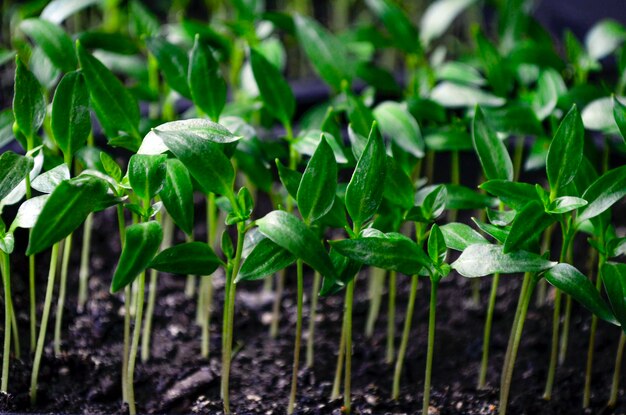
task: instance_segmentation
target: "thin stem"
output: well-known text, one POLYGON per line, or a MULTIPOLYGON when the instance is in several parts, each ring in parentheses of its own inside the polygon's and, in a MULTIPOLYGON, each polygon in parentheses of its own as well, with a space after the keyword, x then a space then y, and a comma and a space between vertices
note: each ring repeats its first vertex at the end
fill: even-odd
POLYGON ((144 270, 140 275, 138 280, 139 282, 137 293, 136 309, 132 340, 130 347, 127 372, 127 402, 129 406, 129 411, 130 415, 136 415, 136 407, 134 389, 134 375, 137 355, 142 326, 145 292, 145 280, 146 275, 144 270))
POLYGON ((203 358, 208 359, 210 347, 210 318, 212 306, 213 290, 212 277, 206 276, 202 279, 201 288, 204 293, 205 299, 203 303, 204 311, 201 328, 202 332, 201 355, 203 358))
POLYGON ((411 285, 410 292, 404 324, 403 332, 400 346, 395 366, 394 372, 392 392, 392 400, 398 400, 400 389, 400 380, 410 334, 413 314, 414 314, 414 309, 419 280, 417 276, 411 276, 411 285))
POLYGON ((334 380, 330 400, 332 401, 338 399, 340 392, 341 380, 344 363, 345 351, 346 328, 345 313, 342 320, 342 327, 338 352, 337 365, 336 367, 334 380))
POLYGON ((372 338, 376 321, 379 315, 386 274, 386 270, 373 267, 370 269, 369 294, 369 306, 367 319, 365 329, 365 334, 367 338, 372 338))
POLYGON ((150 269, 150 278, 148 290, 148 303, 146 309, 146 315, 143 321, 143 334, 141 340, 142 344, 141 349, 141 361, 144 363, 148 361, 150 357, 151 344, 152 318, 156 300, 158 278, 158 272, 154 269, 150 269))
POLYGON ((30 392, 31 404, 35 405, 37 396, 37 390, 38 376, 43 350, 53 294, 56 275, 59 246, 59 243, 55 243, 52 248, 47 285, 44 302, 44 306, 35 353, 33 363, 31 378, 30 392))
POLYGON ((278 336, 280 318, 281 310, 281 306, 282 298, 284 290, 285 274, 286 270, 284 269, 278 272, 277 277, 275 295, 273 304, 272 309, 272 317, 270 327, 270 336, 273 340, 278 336))
POLYGON ((484 328, 482 357, 479 375, 478 385, 478 389, 484 389, 486 385, 486 379, 488 366, 491 332, 496 300, 499 281, 499 273, 495 273, 492 280, 487 313, 484 328))
POLYGON ((245 235, 245 224, 241 221, 237 226, 238 233, 236 253, 233 262, 231 273, 227 278, 229 283, 227 307, 226 313, 227 319, 226 324, 223 328, 223 335, 226 339, 222 352, 222 368, 221 391, 223 400, 224 410, 225 414, 230 414, 229 384, 231 364, 232 352, 234 313, 236 284, 234 282, 235 277, 239 271, 245 235))
POLYGON ((346 290, 345 307, 344 311, 345 315, 345 362, 344 385, 344 413, 349 414, 351 410, 351 374, 352 352, 352 313, 354 292, 354 288, 356 276, 349 281, 346 290))
POLYGON ((316 319, 318 300, 318 294, 321 282, 321 274, 315 270, 313 284, 311 292, 311 301, 309 317, 308 333, 306 355, 306 365, 308 368, 312 368, 314 364, 314 346, 316 319))
POLYGON ((506 415, 510 390, 515 363, 526 317, 530 301, 537 281, 535 277, 530 273, 526 273, 524 277, 523 292, 523 296, 520 300, 518 307, 520 311, 519 316, 512 327, 511 346, 510 353, 508 357, 508 362, 503 368, 501 379, 499 409, 498 411, 499 415, 506 415))
POLYGON ((35 278, 35 255, 28 256, 29 266, 29 294, 30 316, 30 349, 32 353, 35 349, 36 345, 37 327, 36 305, 35 278))
POLYGON ((513 181, 518 182, 521 172, 522 163, 523 159, 523 155, 525 140, 525 136, 521 135, 517 137, 515 143, 515 147, 514 151, 513 162, 514 176, 513 181))
POLYGON ((426 364, 423 400, 423 405, 422 414, 425 415, 429 414, 431 381, 432 371, 432 365, 434 348, 436 316, 437 294, 438 286, 439 282, 431 277, 431 291, 429 311, 429 317, 428 340, 426 364))
POLYGON ((558 364, 561 365, 564 363, 567 353, 569 334, 570 323, 571 319, 572 301, 572 297, 566 294, 566 301, 565 312, 561 334, 559 351, 558 360, 558 364))
POLYGON ((79 274, 79 288, 77 306, 78 314, 83 312, 88 296, 88 281, 90 269, 90 254, 91 240, 93 225, 93 213, 90 213, 87 217, 83 229, 83 234, 81 254, 81 260, 79 274))
MULTIPOLYGON (((458 150, 456 150, 451 152, 451 176, 450 180, 453 185, 457 185, 460 184, 460 167, 459 154, 458 150)), ((448 212, 448 221, 452 222, 456 221, 458 214, 458 210, 454 209, 450 209, 448 212)))
POLYGON ((3 356, 2 365, 2 375, 0 387, 0 391, 6 393, 8 392, 9 367, 9 363, 11 340, 11 317, 13 313, 11 294, 10 267, 9 256, 0 250, 1 267, 3 284, 5 299, 5 311, 4 334, 3 356))
MULTIPOLYGON (((129 309, 131 293, 131 289, 130 285, 127 285, 124 290, 124 317, 123 340, 123 348, 122 365, 121 378, 123 402, 128 402, 128 384, 127 380, 128 366, 128 358, 130 346, 130 311, 129 309)), ((122 204, 118 204, 116 208, 117 214, 118 229, 120 241, 120 250, 122 250, 125 242, 125 235, 126 233, 124 213, 122 204)))
POLYGON ((622 330, 620 337, 617 351, 615 361, 615 365, 610 395, 610 398, 607 405, 611 408, 615 406, 617 402, 621 369, 623 357, 624 349, 626 342, 626 336, 622 330))
POLYGON ((66 292, 67 288, 67 283, 68 269, 71 252, 72 242, 72 234, 65 238, 62 264, 57 305, 55 320, 54 341, 54 350, 55 356, 59 357, 61 354, 61 333, 63 313, 65 305, 66 292))
POLYGON ((390 364, 394 361, 395 351, 395 325, 396 291, 396 283, 397 275, 396 271, 391 271, 389 275, 389 291, 388 304, 387 327, 387 332, 386 355, 385 362, 390 364))
POLYGON ((293 414, 295 403, 297 390, 298 370, 299 365, 301 344, 302 328, 302 318, 303 298, 304 294, 303 287, 303 264, 302 260, 297 260, 297 309, 296 332, 294 348, 294 356, 291 389, 287 412, 289 415, 293 414))
POLYGON ((20 339, 17 323, 16 314, 14 310, 14 306, 11 300, 11 313, 10 311, 11 319, 11 328, 13 333, 12 338, 13 341, 15 358, 19 360, 21 357, 21 353, 20 344, 19 337, 20 339))
MULTIPOLYGON (((588 349, 586 365, 584 390, 583 397, 583 408, 585 409, 590 406, 592 373, 595 347, 595 341, 598 322, 598 317, 594 314, 592 314, 588 349)), ((600 255, 598 258, 598 267, 597 269, 595 286, 597 291, 600 292, 602 280, 600 271, 604 263, 604 256, 600 255)))

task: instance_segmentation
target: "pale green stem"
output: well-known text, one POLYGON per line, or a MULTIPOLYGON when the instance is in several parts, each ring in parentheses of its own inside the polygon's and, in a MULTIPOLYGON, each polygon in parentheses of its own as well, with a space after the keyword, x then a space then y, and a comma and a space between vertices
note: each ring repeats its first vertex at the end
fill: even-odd
POLYGON ((510 343, 510 353, 507 349, 508 357, 505 361, 501 378, 500 396, 498 413, 501 415, 506 415, 510 390, 515 363, 521 339, 528 308, 536 283, 535 276, 527 272, 524 277, 524 283, 522 287, 522 291, 523 295, 518 303, 519 315, 512 328, 510 343))
MULTIPOLYGON (((585 409, 590 406, 591 392, 592 374, 595 345, 595 341, 598 322, 598 317, 594 314, 592 314, 588 348, 586 366, 583 399, 583 408, 585 409)), ((600 255, 598 258, 598 267, 596 277, 595 287, 598 292, 601 290, 602 280, 600 271, 604 263, 604 255, 600 255)))
POLYGON ((492 325, 499 282, 499 275, 497 272, 493 277, 492 281, 487 314, 484 327, 482 357, 479 375, 478 389, 484 389, 486 384, 486 378, 488 366, 490 343, 492 325))
POLYGON ((304 292, 303 289, 303 262, 299 259, 297 262, 297 309, 296 332, 294 348, 294 358, 292 372, 292 379, 290 396, 287 411, 288 415, 293 414, 296 400, 299 362, 301 346, 302 326, 302 314, 304 292))
POLYGON ((415 301, 418 288, 418 283, 419 281, 417 276, 413 276, 411 279, 411 285, 409 298, 407 308, 401 342, 395 366, 392 391, 392 399, 397 401, 400 391, 400 380, 405 358, 406 352, 408 345, 414 311, 415 301))
POLYGON ((143 334, 141 337, 141 359, 142 363, 146 363, 149 360, 151 352, 151 343, 152 321, 156 299, 158 276, 157 270, 151 268, 150 273, 150 277, 148 291, 148 301, 146 309, 146 315, 143 321, 143 334))
POLYGON ((48 321, 51 307, 57 268, 58 255, 59 247, 59 243, 55 243, 52 248, 49 270, 46 292, 44 300, 44 306, 34 358, 31 376, 30 393, 31 404, 35 405, 37 397, 37 392, 38 376, 41 359, 43 352, 48 321))
POLYGON ((396 286, 397 272, 392 270, 389 274, 389 289, 388 304, 387 327, 386 357, 384 362, 390 364, 394 361, 395 351, 395 330, 396 286))
POLYGON ((612 408, 616 405, 618 396, 620 376, 623 357, 624 349, 626 342, 626 336, 622 330, 620 337, 617 351, 615 359, 615 365, 610 395, 610 398, 607 405, 608 407, 612 408))
POLYGON ((349 414, 351 410, 351 376, 352 354, 352 314, 354 291, 355 281, 357 277, 356 275, 354 278, 349 281, 346 289, 345 310, 345 331, 346 335, 345 344, 345 362, 344 385, 344 405, 343 412, 349 414))
POLYGON ((314 364, 314 346, 316 319, 318 299, 318 293, 320 288, 321 278, 321 274, 315 270, 313 284, 311 292, 311 301, 309 317, 308 332, 306 355, 306 367, 312 368, 314 364))
POLYGON ((439 282, 431 278, 431 293, 429 311, 429 317, 428 340, 425 376, 423 399, 422 414, 425 415, 429 414, 431 381, 432 373, 432 367, 434 347, 435 337, 436 311, 438 286, 439 282))
POLYGON ((386 273, 386 270, 373 267, 370 270, 369 299, 370 299, 367 319, 365 329, 365 334, 367 338, 372 338, 376 321, 379 315, 386 273))
POLYGON ((93 213, 90 213, 87 217, 83 229, 83 234, 81 254, 81 260, 79 274, 79 288, 77 306, 78 313, 82 313, 88 298, 88 281, 90 269, 90 252, 93 223, 93 213))
POLYGON ((136 407, 134 389, 134 375, 137 355, 142 325, 145 294, 145 276, 146 278, 145 271, 139 275, 138 284, 135 319, 132 340, 130 347, 127 372, 127 395, 130 415, 136 415, 136 407))
POLYGON ((0 250, 1 267, 5 300, 5 313, 4 336, 3 356, 2 365, 2 376, 0 388, 0 392, 8 393, 9 366, 9 362, 11 342, 11 316, 13 312, 11 294, 10 267, 9 256, 0 250))
MULTIPOLYGON (((35 255, 28 256, 29 266, 29 284, 30 326, 30 348, 31 352, 34 352, 36 346, 37 328, 36 303, 35 280, 35 255)), ((29 237, 30 235, 30 229, 29 231, 29 237)))
POLYGON ((333 385, 330 400, 332 401, 338 399, 340 394, 341 381, 343 370, 345 353, 346 329, 345 314, 342 323, 342 327, 339 346, 338 353, 337 363, 333 385))
POLYGON ((19 337, 19 332, 17 324, 16 314, 14 310, 14 306, 11 300, 11 313, 10 311, 11 319, 11 328, 13 332, 12 339, 13 341, 15 358, 19 360, 21 357, 21 353, 19 337))
POLYGON ((55 320, 54 341, 54 350, 55 356, 59 357, 61 353, 61 333, 63 313, 65 305, 66 292, 67 286, 68 269, 71 252, 72 242, 72 234, 65 238, 64 249, 62 260, 62 264, 57 305, 55 320))
MULTIPOLYGON (((454 185, 460 185, 460 165, 459 154, 458 150, 456 150, 451 152, 451 183, 454 185)), ((458 210, 454 209, 450 209, 448 212, 448 222, 455 222, 457 218, 458 214, 458 210)))

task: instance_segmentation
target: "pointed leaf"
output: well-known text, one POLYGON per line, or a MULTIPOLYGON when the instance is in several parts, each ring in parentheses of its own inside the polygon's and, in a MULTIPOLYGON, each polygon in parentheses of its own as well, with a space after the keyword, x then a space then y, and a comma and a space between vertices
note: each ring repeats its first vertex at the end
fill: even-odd
POLYGON ((111 293, 116 293, 134 281, 139 274, 145 271, 157 252, 162 240, 163 236, 161 225, 155 221, 150 221, 129 226, 126 230, 126 237, 124 243, 122 252, 114 274, 111 286, 111 293))
POLYGON ((176 224, 179 227, 188 235, 192 235, 193 230, 194 218, 193 185, 188 171, 182 162, 176 159, 169 159, 165 162, 166 170, 165 181, 163 187, 159 195, 168 213, 176 224))
POLYGON ((256 221, 259 230, 267 237, 275 243, 290 252, 326 277, 333 279, 337 278, 336 272, 326 251, 317 236, 301 221, 294 216, 284 211, 272 211, 264 217, 256 221))
POLYGON ((309 162, 303 174, 298 188, 297 195, 298 208, 305 222, 309 223, 322 217, 331 210, 335 197, 335 190, 337 186, 337 166, 333 152, 330 146, 323 136, 319 145, 309 162))
POLYGON ((0 201, 8 195, 22 182, 33 167, 33 160, 32 158, 19 155, 11 151, 6 151, 0 155, 0 201))
POLYGON ((396 47, 401 49, 408 53, 419 53, 421 49, 417 31, 403 10, 398 7, 392 0, 366 0, 367 6, 382 22, 389 33, 396 47))
POLYGON ((428 250, 428 254, 431 259, 436 266, 441 266, 444 262, 446 257, 447 251, 447 246, 445 241, 444 236, 441 230, 437 224, 433 224, 430 231, 427 246, 428 250))
POLYGON ((69 72, 75 70, 77 65, 77 61, 72 40, 61 27, 49 21, 37 18, 30 18, 20 22, 20 29, 30 37, 44 52, 53 64, 59 69, 65 72, 69 72))
POLYGON ((382 134, 392 140, 400 147, 415 157, 420 158, 424 157, 425 145, 417 122, 408 110, 404 104, 391 101, 385 101, 377 106, 373 112, 374 116, 378 122, 382 134))
POLYGON ((168 85, 183 96, 187 98, 191 98, 188 81, 187 82, 189 63, 189 59, 184 50, 160 37, 152 37, 147 39, 146 46, 152 55, 156 58, 159 67, 164 75, 168 85))
POLYGON ((472 137, 474 148, 477 154, 487 179, 491 180, 498 179, 511 181, 513 178, 513 165, 508 152, 504 144, 486 122, 483 112, 480 107, 476 107, 472 128, 472 137))
POLYGON ((278 245, 268 238, 263 238, 255 245, 245 259, 234 282, 255 280, 262 279, 290 266, 297 258, 288 250, 278 245))
POLYGON ((548 152, 546 169, 551 191, 555 193, 561 188, 570 183, 576 175, 578 168, 581 163, 583 154, 584 129, 580 115, 576 106, 574 105, 563 119, 550 145, 548 152))
POLYGON ((443 225, 439 228, 442 233, 447 247, 454 250, 461 251, 465 250, 468 246, 476 244, 488 244, 489 242, 479 233, 466 224, 454 222, 443 225))
POLYGON ((166 155, 147 155, 135 154, 130 158, 128 168, 128 176, 130 185, 141 200, 152 199, 162 188, 164 184, 166 172, 166 167, 164 163, 167 157, 166 155))
POLYGON ((254 77, 264 104, 267 110, 275 117, 284 124, 290 124, 295 110, 295 99, 290 87, 286 80, 276 66, 266 59, 264 55, 254 49, 250 49, 250 61, 254 77))
POLYGON ((506 180, 490 180, 483 183, 478 187, 497 197, 506 205, 512 209, 516 210, 520 210, 530 202, 534 201, 541 202, 534 186, 526 183, 517 182, 513 182, 506 180))
POLYGON ((623 330, 626 330, 626 264, 611 262, 607 262, 602 266, 601 271, 602 281, 606 289, 608 299, 616 319, 620 322, 623 330))
POLYGON ((161 272, 184 275, 198 275, 207 276, 212 274, 223 263, 206 243, 200 242, 188 242, 173 246, 162 251, 152 259, 148 266, 161 272))
POLYGON ((15 122, 20 130, 27 139, 34 139, 43 123, 46 112, 46 106, 43 95, 41 85, 33 74, 22 62, 18 57, 16 61, 15 83, 14 90, 13 107, 15 122))
POLYGON ((56 89, 52 106, 51 125, 55 141, 63 153, 68 156, 74 155, 80 148, 84 146, 91 131, 91 122, 89 108, 89 95, 83 75, 79 72, 70 72, 63 77, 56 89))
POLYGON ((504 252, 508 253, 533 244, 534 242, 538 240, 543 231, 556 221, 552 216, 545 212, 543 206, 538 202, 534 201, 527 204, 517 215, 512 225, 508 236, 504 245, 504 252))
POLYGON ((218 63, 209 49, 200 42, 198 34, 196 36, 194 45, 190 55, 190 60, 188 74, 188 80, 190 92, 194 103, 198 108, 208 115, 211 120, 218 121, 226 101, 227 87, 223 77, 222 77, 218 63))
POLYGON ((457 260, 451 264, 452 268, 464 276, 470 278, 481 277, 497 273, 507 274, 529 272, 539 272, 551 268, 558 263, 547 260, 536 254, 524 251, 519 251, 508 253, 504 253, 502 245, 478 244, 467 247, 457 260))
POLYGON ((544 274, 545 279, 552 285, 569 295, 589 310, 600 318, 611 323, 616 324, 615 318, 609 307, 601 297, 599 292, 588 278, 571 265, 564 263, 560 263, 552 268, 544 274))
POLYGON ((581 197, 589 203, 580 209, 576 220, 578 224, 585 220, 593 218, 603 213, 618 201, 626 196, 626 166, 621 166, 605 173, 593 182, 581 197))
POLYGON ((60 165, 37 176, 31 183, 32 188, 40 192, 48 194, 52 193, 57 186, 62 182, 70 179, 70 172, 68 166, 62 163, 60 165))

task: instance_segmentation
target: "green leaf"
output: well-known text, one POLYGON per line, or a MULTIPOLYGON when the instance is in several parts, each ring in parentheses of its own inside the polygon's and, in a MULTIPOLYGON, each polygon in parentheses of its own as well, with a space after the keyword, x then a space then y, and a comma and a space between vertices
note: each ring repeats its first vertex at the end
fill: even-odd
POLYGON ((421 210, 424 217, 427 221, 433 221, 441 215, 445 209, 448 196, 447 188, 443 185, 438 185, 425 196, 421 205, 421 210))
POLYGON ((118 164, 111 156, 104 152, 100 152, 99 157, 105 172, 117 183, 120 183, 122 179, 122 172, 120 167, 118 164))
POLYGON ((303 174, 298 188, 297 195, 298 208, 302 216, 305 223, 310 223, 322 217, 331 210, 335 197, 335 190, 337 186, 337 166, 333 151, 325 138, 322 136, 319 146, 309 161, 303 174))
POLYGON ((289 194, 292 198, 297 199, 297 195, 300 184, 302 178, 302 174, 298 171, 292 170, 282 164, 280 160, 276 159, 276 163, 280 181, 283 185, 289 194))
POLYGON ((70 172, 68 166, 62 162, 61 164, 37 176, 31 183, 32 188, 40 192, 48 194, 52 193, 57 186, 62 182, 70 179, 70 172))
POLYGON ((294 216, 284 211, 272 211, 264 217, 255 221, 261 233, 278 245, 287 250, 316 270, 325 277, 332 279, 337 279, 336 272, 330 259, 319 239, 305 224, 294 216))
POLYGON ((588 278, 571 265, 565 263, 561 263, 548 270, 544 275, 545 279, 552 285, 569 295, 589 310, 600 318, 611 323, 616 324, 615 318, 609 307, 601 297, 599 292, 588 278))
POLYGON ((160 25, 156 16, 140 1, 136 0, 129 1, 129 7, 130 33, 137 38, 141 38, 141 36, 153 36, 158 32, 160 25))
MULTIPOLYGON (((166 130, 159 127, 152 131, 161 138, 167 147, 187 168, 192 176, 199 184, 204 194, 213 193, 224 195, 232 194, 235 178, 235 172, 229 159, 224 152, 224 146, 206 137, 207 131, 198 130, 194 128, 188 129, 183 127, 177 130, 166 130)), ((208 132, 211 137, 215 134, 219 139, 229 139, 233 135, 226 131, 220 134, 218 128, 208 132)))
POLYGON ((619 130, 622 139, 626 141, 626 106, 619 101, 616 97, 613 97, 613 114, 614 118, 619 130))
POLYGON ((366 0, 367 6, 382 22, 389 33, 396 47, 397 47, 408 53, 419 53, 421 50, 417 31, 403 10, 398 7, 392 0, 366 0))
POLYGON ((413 207, 414 203, 414 197, 413 184, 408 176, 397 161, 391 157, 387 156, 385 183, 383 195, 388 200, 404 209, 409 209, 413 207))
POLYGON ((34 197, 25 201, 21 204, 8 232, 14 232, 16 228, 30 228, 34 227, 37 220, 49 196, 50 195, 44 195, 40 196, 34 197))
POLYGON ((150 37, 146 41, 146 46, 150 52, 155 57, 168 85, 184 97, 191 98, 188 81, 187 80, 189 64, 189 59, 184 50, 160 37, 150 37))
POLYGON ((79 72, 68 72, 61 80, 55 92, 54 99, 52 105, 51 126, 55 141, 66 157, 71 157, 85 144, 91 131, 91 123, 89 107, 89 95, 83 75, 79 72))
POLYGON ((618 201, 626 196, 626 166, 621 166, 605 173, 592 183, 582 196, 584 200, 588 201, 588 204, 580 209, 576 220, 578 224, 585 220, 593 218, 603 213, 618 201))
POLYGON ((140 143, 140 138, 138 130, 140 116, 138 104, 134 97, 124 86, 115 75, 98 60, 94 57, 78 42, 77 47, 78 59, 90 94, 91 104, 106 134, 110 138, 118 137, 120 130, 130 135, 138 147, 140 143))
POLYGON ((502 98, 496 96, 473 86, 465 86, 450 82, 445 81, 437 84, 430 94, 430 99, 443 106, 449 108, 458 108, 473 107, 477 105, 486 106, 491 106, 495 107, 503 105, 506 101, 502 98))
POLYGON ((162 251, 154 257, 148 266, 161 272, 184 275, 198 275, 207 276, 212 274, 223 263, 206 243, 200 242, 188 242, 173 246, 162 251))
POLYGON ((601 271, 602 280, 607 292, 607 296, 616 319, 618 320, 624 331, 626 328, 626 264, 611 262, 607 262, 602 266, 601 271))
POLYGON ((517 251, 509 253, 505 253, 502 245, 482 244, 474 244, 465 249, 456 261, 451 264, 452 268, 465 277, 472 278, 485 276, 497 273, 506 274, 528 272, 541 272, 554 266, 558 263, 547 260, 536 254, 524 251, 517 251))
POLYGON ((487 195, 479 193, 465 186, 460 185, 446 184, 447 195, 446 208, 449 209, 461 209, 465 210, 470 209, 480 209, 488 207, 493 207, 497 205, 497 200, 487 195))
POLYGON ((504 253, 509 253, 524 247, 530 246, 538 240, 543 231, 556 221, 552 216, 545 212, 541 203, 534 201, 528 203, 517 215, 512 225, 508 236, 504 245, 504 253))
POLYGON ((14 139, 13 127, 14 123, 14 115, 11 107, 0 112, 0 148, 4 147, 14 139))
POLYGON ((437 224, 433 224, 430 230, 427 246, 428 250, 428 254, 431 259, 435 265, 440 266, 445 262, 447 251, 447 247, 445 239, 443 234, 441 230, 437 224))
POLYGON ((546 211, 553 214, 562 214, 579 208, 587 205, 587 201, 578 197, 566 196, 556 198, 553 202, 551 202, 546 211))
POLYGON ((478 187, 497 197, 506 205, 515 210, 520 210, 530 202, 533 201, 541 202, 535 188, 536 187, 526 183, 517 182, 513 182, 506 180, 490 180, 483 183, 478 187))
MULTIPOLYGON (((346 93, 347 103, 347 112, 350 125, 353 131, 364 137, 368 135, 371 129, 372 124, 375 119, 373 113, 370 108, 366 106, 362 98, 351 93, 346 93)), ((357 158, 360 157, 359 149, 358 146, 355 152, 355 156, 358 154, 357 158)))
POLYGON ((501 244, 504 244, 510 232, 510 227, 506 227, 494 225, 489 223, 486 223, 476 219, 477 218, 472 218, 472 221, 477 225, 479 229, 493 238, 501 244))
POLYGON ((168 213, 176 224, 188 235, 192 235, 194 222, 193 185, 188 171, 182 162, 176 159, 168 159, 165 163, 166 169, 164 185, 159 195, 168 213))
POLYGON ((72 15, 87 7, 92 5, 104 3, 104 0, 53 0, 48 3, 41 13, 40 17, 53 23, 59 24, 72 15))
POLYGON ((474 148, 477 154, 487 179, 491 180, 498 179, 511 181, 513 178, 513 165, 508 152, 504 144, 486 122, 483 112, 480 107, 476 107, 475 114, 472 126, 472 137, 474 148))
POLYGON ((443 225, 439 228, 443 235, 447 247, 454 250, 462 251, 471 245, 478 244, 488 244, 489 242, 479 233, 466 224, 454 222, 443 225))
POLYGON ((386 172, 386 156, 384 144, 376 123, 373 123, 370 133, 367 144, 360 157, 346 190, 346 208, 356 227, 359 228, 376 213, 380 204, 383 195, 386 172))
POLYGON ((591 59, 598 60, 607 56, 616 50, 626 38, 626 31, 622 25, 616 21, 609 19, 605 19, 595 24, 587 34, 585 40, 585 45, 587 52, 591 59))
POLYGON ((300 45, 304 50, 315 70, 322 78, 326 82, 336 91, 341 90, 342 82, 345 80, 351 82, 353 72, 345 45, 313 19, 299 15, 295 15, 294 19, 296 27, 298 40, 300 45))
POLYGON ((22 62, 17 56, 16 61, 16 66, 13 105, 15 121, 20 131, 30 140, 34 140, 43 123, 46 112, 46 106, 41 86, 35 77, 22 62))
POLYGON ((451 129, 450 130, 438 129, 437 130, 425 132, 424 139, 427 149, 437 152, 474 150, 471 136, 468 132, 451 129))
POLYGON ((532 106, 538 119, 542 121, 550 115, 556 107, 560 95, 566 91, 566 86, 560 74, 555 70, 551 68, 547 68, 541 72, 537 81, 537 88, 535 93, 532 98, 532 106))
POLYGON ((355 261, 368 265, 387 270, 397 271, 409 276, 418 275, 422 268, 430 266, 431 261, 424 252, 414 241, 399 234, 381 234, 381 236, 369 237, 362 237, 354 239, 348 239, 337 241, 330 241, 332 248, 341 254, 355 261))
POLYGON ((389 101, 385 101, 377 106, 373 112, 374 116, 378 122, 382 134, 395 142, 398 146, 414 156, 421 159, 424 156, 425 146, 418 124, 414 117, 409 112, 405 104, 389 101))
POLYGON ((584 140, 584 129, 580 115, 575 104, 563 119, 557 130, 548 150, 546 170, 551 190, 554 194, 560 189, 570 183, 576 175, 579 166, 582 160, 584 140))
POLYGON ((55 66, 62 71, 67 72, 75 70, 77 66, 77 61, 72 40, 61 27, 49 21, 37 18, 30 18, 21 22, 19 27, 25 33, 41 48, 55 66))
POLYGON ((70 180, 63 181, 58 185, 47 200, 35 225, 32 230, 26 255, 33 255, 39 253, 63 239, 70 234, 81 225, 90 213, 102 209, 105 205, 110 203, 111 199, 107 193, 108 187, 106 182, 93 176, 83 175, 70 180))
POLYGON ((34 163, 32 158, 19 155, 11 151, 6 151, 0 155, 0 200, 4 199, 8 194, 22 182, 33 167, 34 163))
POLYGON ((164 163, 167 157, 166 155, 149 155, 135 154, 130 158, 128 168, 128 176, 130 185, 134 191, 141 200, 147 200, 151 199, 160 192, 164 184, 166 173, 166 167, 164 163))
POLYGON ((430 4, 422 16, 420 24, 420 39, 424 45, 428 46, 432 41, 444 34, 456 17, 476 0, 437 0, 430 4))
POLYGON ((163 236, 161 225, 155 221, 150 221, 129 226, 126 230, 126 235, 121 255, 114 274, 111 286, 111 293, 116 293, 134 281, 139 274, 145 271, 157 252, 161 243, 163 236))
POLYGON ((242 265, 236 278, 235 282, 257 280, 273 274, 287 267, 295 262, 296 258, 290 251, 278 245, 268 238, 263 238, 255 244, 251 251, 246 257, 242 265))
POLYGON ((256 81, 262 99, 266 109, 275 117, 284 124, 291 124, 291 120, 295 111, 295 99, 292 91, 289 85, 277 67, 265 58, 263 54, 254 49, 250 49, 250 61, 254 77, 256 81))
POLYGON ((196 35, 194 45, 191 51, 189 61, 188 80, 190 92, 194 103, 200 110, 207 114, 210 119, 214 121, 218 120, 226 102, 227 88, 225 81, 221 74, 219 64, 214 57, 212 52, 200 42, 198 34, 196 35))

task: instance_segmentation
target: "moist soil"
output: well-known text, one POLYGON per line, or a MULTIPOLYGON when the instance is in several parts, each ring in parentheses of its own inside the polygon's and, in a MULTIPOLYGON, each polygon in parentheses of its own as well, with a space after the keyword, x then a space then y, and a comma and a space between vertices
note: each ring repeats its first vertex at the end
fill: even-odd
MULTIPOLYGON (((27 263, 19 258, 14 265, 14 298, 21 334, 22 360, 11 359, 10 394, 0 397, 0 412, 123 414, 128 411, 121 404, 121 366, 123 319, 122 296, 109 294, 109 286, 119 250, 116 233, 105 230, 116 228, 113 209, 95 215, 89 301, 83 313, 76 312, 77 276, 80 237, 74 248, 64 320, 62 356, 54 357, 50 331, 40 371, 38 403, 31 407, 28 396, 31 362, 28 343, 27 263)), ((155 309, 151 357, 148 363, 138 363, 135 377, 137 406, 140 413, 221 413, 219 386, 223 275, 217 274, 213 281, 216 291, 211 327, 211 354, 208 360, 200 357, 200 329, 195 323, 195 301, 184 295, 185 278, 171 275, 160 275, 158 287, 158 303, 155 309)), ((520 275, 501 277, 494 320, 487 390, 476 389, 485 312, 491 279, 480 280, 480 305, 470 300, 471 282, 453 273, 442 281, 439 292, 431 402, 433 414, 491 414, 497 411, 499 377, 521 281, 520 275)), ((574 303, 567 359, 558 369, 552 402, 541 400, 547 369, 552 316, 550 296, 547 304, 530 308, 514 376, 509 409, 510 414, 596 414, 625 413, 626 399, 621 387, 618 407, 613 411, 605 407, 610 387, 620 329, 603 322, 598 327, 593 377, 592 410, 582 411, 581 402, 591 316, 574 303)), ((245 283, 238 286, 236 309, 233 365, 231 378, 232 408, 236 413, 285 414, 289 394, 295 323, 295 276, 288 273, 279 334, 274 340, 268 334, 273 295, 263 290, 262 283, 245 283)), ((368 271, 364 269, 358 277, 354 308, 354 341, 352 388, 354 414, 418 414, 421 408, 427 333, 429 282, 425 279, 420 284, 412 330, 403 372, 400 398, 396 403, 390 399, 393 367, 385 362, 387 296, 385 294, 374 336, 366 338, 364 328, 369 304, 367 287, 368 271)), ((329 401, 334 374, 341 327, 343 296, 335 296, 320 299, 315 332, 315 364, 313 368, 302 368, 299 377, 297 414, 340 414, 343 400, 329 401)), ((396 349, 399 343, 409 286, 409 277, 399 276, 396 327, 396 349)), ((46 254, 38 256, 38 301, 43 299, 48 258, 46 254)), ((306 285, 304 340, 306 333, 312 272, 305 275, 306 285)), ((575 257, 584 259, 587 253, 581 251, 575 257)))

